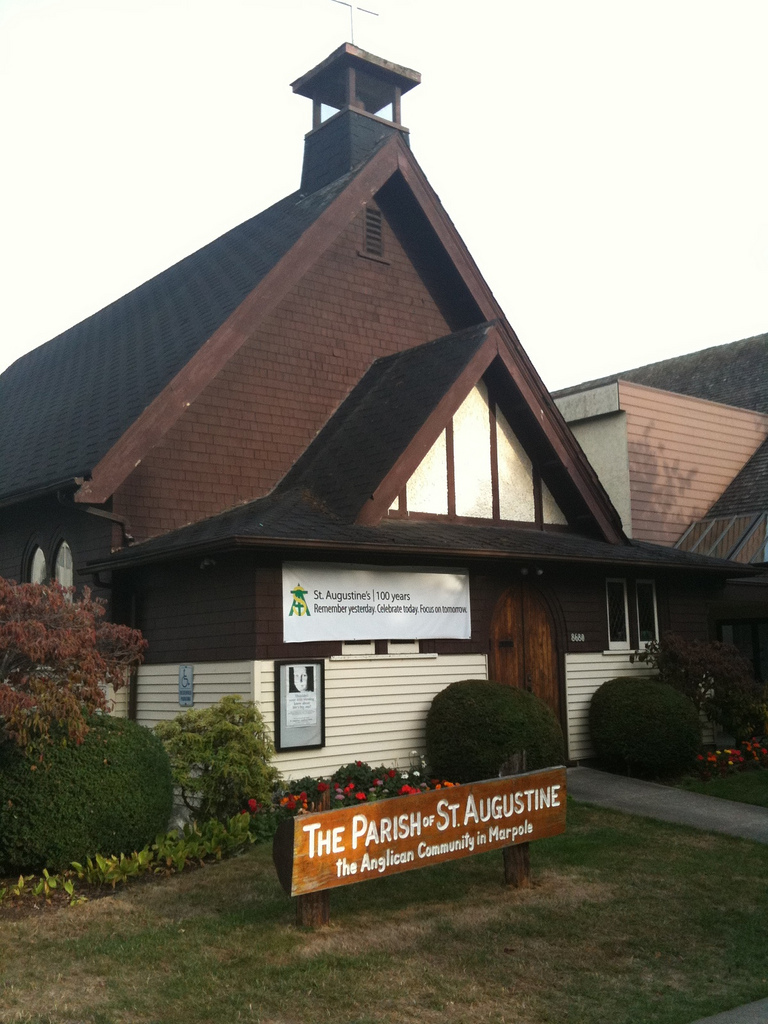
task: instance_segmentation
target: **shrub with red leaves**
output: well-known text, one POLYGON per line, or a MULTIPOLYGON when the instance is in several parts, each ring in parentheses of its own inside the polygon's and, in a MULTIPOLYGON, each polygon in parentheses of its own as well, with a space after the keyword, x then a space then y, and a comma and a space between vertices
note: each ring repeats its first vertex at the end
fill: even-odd
POLYGON ((62 732, 70 742, 80 743, 88 729, 86 717, 95 712, 109 710, 105 687, 111 684, 116 690, 126 683, 129 671, 141 662, 147 644, 138 630, 104 621, 104 607, 91 598, 88 588, 80 598, 58 584, 18 584, 0 577, 0 739, 7 739, 22 747, 36 747, 50 739, 52 729, 62 732))

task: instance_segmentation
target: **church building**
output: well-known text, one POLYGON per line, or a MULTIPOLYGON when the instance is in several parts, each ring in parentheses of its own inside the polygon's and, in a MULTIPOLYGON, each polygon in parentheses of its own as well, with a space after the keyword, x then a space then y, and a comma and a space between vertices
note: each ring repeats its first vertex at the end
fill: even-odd
POLYGON ((586 716, 591 694, 607 678, 647 671, 632 655, 666 630, 701 639, 713 636, 709 609, 729 580, 751 571, 743 565, 628 538, 601 483, 538 375, 412 153, 401 115, 403 97, 420 82, 420 75, 346 43, 292 85, 313 106, 299 189, 13 364, 0 378, 0 574, 15 579, 91 586, 115 619, 141 628, 149 643, 147 658, 116 709, 148 725, 234 692, 258 703, 276 737, 279 769, 292 776, 329 771, 350 760, 403 763, 423 747, 424 721, 432 696, 455 679, 492 678, 540 695, 561 720, 571 762, 591 755, 586 716))

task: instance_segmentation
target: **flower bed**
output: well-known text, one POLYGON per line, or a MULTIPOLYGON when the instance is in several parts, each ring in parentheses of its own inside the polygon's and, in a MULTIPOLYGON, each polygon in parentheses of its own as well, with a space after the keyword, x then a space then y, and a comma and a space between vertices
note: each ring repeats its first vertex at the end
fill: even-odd
POLYGON ((374 768, 362 761, 355 761, 341 767, 328 779, 320 779, 309 776, 287 783, 284 789, 276 795, 276 805, 283 814, 300 814, 322 809, 325 801, 329 800, 330 808, 353 805, 454 786, 452 782, 431 776, 423 764, 401 769, 382 765, 374 768))
POLYGON ((758 769, 768 769, 768 749, 754 736, 752 740, 742 742, 738 748, 726 748, 697 755, 695 771, 696 776, 703 781, 708 781, 714 777, 722 777, 737 772, 758 769))

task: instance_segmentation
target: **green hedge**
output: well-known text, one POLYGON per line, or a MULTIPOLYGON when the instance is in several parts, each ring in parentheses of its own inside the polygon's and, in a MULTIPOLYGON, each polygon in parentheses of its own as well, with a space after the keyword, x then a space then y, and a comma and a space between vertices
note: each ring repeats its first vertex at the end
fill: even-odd
POLYGON ((83 861, 87 856, 126 853, 138 850, 166 830, 171 811, 173 794, 169 759, 159 739, 149 730, 130 721, 99 714, 89 721, 90 728, 81 746, 55 744, 45 749, 43 763, 32 761, 13 744, 0 745, 0 871, 5 874, 23 871, 62 870, 73 860, 83 861))
POLYGON ((589 713, 590 732, 596 755, 606 767, 644 776, 659 777, 670 776, 683 771, 691 766, 701 745, 701 723, 693 702, 673 688, 653 677, 614 678, 603 684, 593 695, 589 713))
POLYGON ((492 681, 464 680, 452 684, 436 695, 427 716, 426 731, 426 754, 430 769, 442 777, 461 783, 498 776, 500 768, 509 758, 522 751, 526 751, 526 770, 532 770, 562 764, 564 759, 564 746, 561 728, 554 714, 544 702, 528 692, 492 681))

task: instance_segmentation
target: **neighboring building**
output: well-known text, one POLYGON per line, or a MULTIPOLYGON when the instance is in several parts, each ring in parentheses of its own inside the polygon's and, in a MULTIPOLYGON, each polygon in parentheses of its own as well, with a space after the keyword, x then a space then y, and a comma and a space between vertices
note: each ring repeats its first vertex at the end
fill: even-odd
MULTIPOLYGON (((559 391, 553 396, 620 513, 625 531, 635 538, 750 565, 768 563, 768 334, 647 365, 559 391)), ((710 608, 711 634, 737 645, 753 662, 758 678, 768 683, 768 587, 764 576, 733 582, 710 608)))
POLYGON ((260 703, 280 743, 279 766, 288 773, 329 770, 356 757, 376 762, 405 757, 423 745, 424 716, 434 694, 454 679, 491 676, 541 695, 563 722, 571 760, 590 754, 585 715, 592 692, 605 678, 644 670, 630 655, 665 629, 707 637, 709 608, 741 566, 626 538, 618 515, 409 149, 399 102, 420 76, 346 44, 292 86, 314 104, 299 190, 20 360, 0 376, 0 574, 32 580, 64 572, 71 552, 76 579, 92 580, 115 619, 138 625, 149 641, 148 658, 131 687, 129 712, 146 725, 233 691, 260 703))

